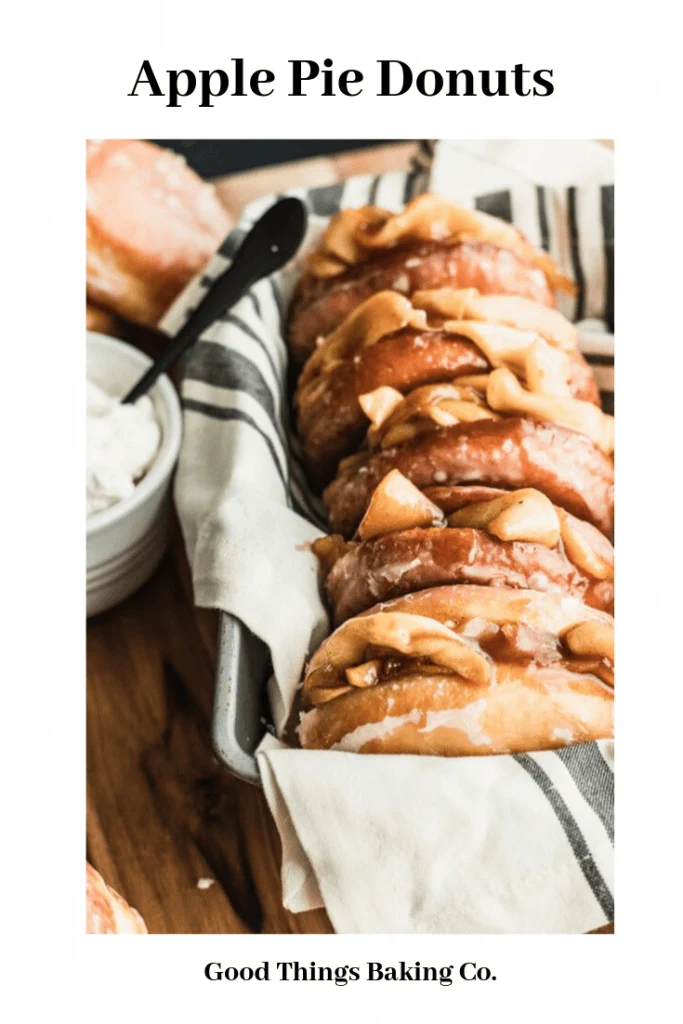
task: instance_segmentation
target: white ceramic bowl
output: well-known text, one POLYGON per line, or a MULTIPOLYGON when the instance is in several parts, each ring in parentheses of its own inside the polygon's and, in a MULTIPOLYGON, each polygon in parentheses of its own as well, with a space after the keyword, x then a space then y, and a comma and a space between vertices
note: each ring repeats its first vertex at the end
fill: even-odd
MULTIPOLYGON (((167 375, 162 375, 149 393, 162 429, 161 445, 152 466, 136 487, 134 493, 122 501, 87 518, 87 615, 91 616, 114 606, 138 589, 156 570, 168 542, 172 476, 180 449, 182 423, 181 406, 176 392, 167 375)), ((94 332, 87 332, 87 377, 110 394, 123 396, 149 366, 152 361, 137 349, 117 339, 94 332)))

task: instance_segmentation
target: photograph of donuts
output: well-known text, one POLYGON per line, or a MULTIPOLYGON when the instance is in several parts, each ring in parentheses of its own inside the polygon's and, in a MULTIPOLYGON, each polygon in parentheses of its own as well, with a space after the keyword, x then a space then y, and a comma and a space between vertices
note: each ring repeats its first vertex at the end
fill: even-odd
POLYGON ((87 507, 87 931, 93 933, 581 934, 614 931, 614 149, 609 140, 97 140, 86 145, 87 507))

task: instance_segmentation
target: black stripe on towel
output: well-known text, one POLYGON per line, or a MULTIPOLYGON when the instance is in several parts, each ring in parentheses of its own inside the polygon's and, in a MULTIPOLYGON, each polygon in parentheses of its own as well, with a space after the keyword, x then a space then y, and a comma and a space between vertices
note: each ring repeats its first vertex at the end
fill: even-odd
POLYGON ((315 214, 321 216, 331 216, 339 211, 343 188, 343 182, 331 185, 317 188, 311 190, 307 193, 306 200, 311 211, 315 214))
POLYGON ((258 318, 261 319, 261 310, 259 301, 256 295, 253 287, 247 294, 252 303, 254 307, 255 312, 258 318))
POLYGON ((288 505, 292 502, 289 484, 281 465, 271 439, 256 423, 249 415, 242 410, 224 408, 193 399, 184 398, 180 401, 184 409, 197 412, 212 418, 227 421, 239 421, 247 424, 257 432, 267 445, 273 461, 286 493, 288 505))
POLYGON ((583 835, 579 827, 564 800, 538 762, 527 754, 518 754, 513 757, 537 784, 546 797, 563 829, 581 870, 597 901, 601 907, 608 921, 614 921, 614 899, 599 870, 583 835))
POLYGON ((614 333, 614 185, 603 185, 601 189, 601 208, 605 265, 605 305, 604 318, 608 325, 610 331, 614 333))
POLYGON ((548 252, 550 248, 550 236, 546 203, 546 194, 545 189, 541 186, 536 186, 537 203, 537 207, 540 241, 541 247, 548 252))
POLYGON ((555 754, 563 763, 584 798, 600 819, 612 843, 614 842, 614 780, 613 773, 600 752, 595 742, 578 744, 556 750, 555 754))
POLYGON ((599 366, 612 367, 614 364, 614 355, 607 355, 588 353, 583 352, 584 357, 590 365, 599 366))
POLYGON ((369 192, 368 197, 368 205, 375 205, 376 201, 377 194, 381 178, 379 176, 375 176, 372 181, 369 192))
POLYGON ((433 161, 435 149, 435 140, 420 140, 417 150, 412 158, 412 163, 417 170, 424 171, 428 171, 431 167, 433 161))
POLYGON ((278 371, 275 364, 272 353, 258 333, 243 320, 232 313, 226 313, 219 319, 236 327, 258 344, 268 361, 276 381, 280 384, 282 371, 278 371))
POLYGON ((574 186, 567 188, 567 204, 569 237, 574 279, 577 287, 577 293, 575 302, 574 321, 585 319, 585 280, 580 258, 577 200, 577 190, 574 186))
POLYGON ((185 372, 186 379, 198 380, 209 385, 244 392, 257 401, 263 408, 273 423, 274 429, 280 433, 273 394, 258 369, 253 362, 240 353, 215 342, 199 340, 193 350, 185 372))
POLYGON ((610 415, 614 415, 614 392, 600 391, 601 405, 604 412, 610 415))
POLYGON ((502 219, 509 223, 512 223, 512 202, 510 190, 506 190, 477 197, 475 201, 476 208, 480 211, 502 219))
POLYGON ((405 206, 413 199, 416 193, 416 185, 420 173, 418 170, 414 170, 407 174, 406 173, 403 192, 403 202, 405 206))

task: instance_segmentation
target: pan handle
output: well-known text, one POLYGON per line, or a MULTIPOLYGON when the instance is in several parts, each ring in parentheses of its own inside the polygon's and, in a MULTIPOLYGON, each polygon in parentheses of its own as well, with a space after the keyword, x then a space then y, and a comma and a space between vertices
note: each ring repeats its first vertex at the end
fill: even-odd
POLYGON ((270 656, 267 646, 249 631, 243 623, 228 613, 221 612, 219 620, 218 649, 216 666, 212 728, 212 743, 217 758, 230 772, 244 781, 261 786, 261 781, 255 752, 265 733, 264 717, 266 684, 271 673, 270 656))

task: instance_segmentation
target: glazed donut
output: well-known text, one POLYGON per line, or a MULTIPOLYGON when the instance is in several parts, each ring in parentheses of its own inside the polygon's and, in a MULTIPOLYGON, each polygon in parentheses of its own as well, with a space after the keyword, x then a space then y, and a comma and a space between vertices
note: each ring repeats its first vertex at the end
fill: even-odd
POLYGON ((558 272, 551 258, 531 245, 516 228, 492 216, 459 207, 437 196, 425 195, 414 200, 398 215, 370 206, 357 210, 343 210, 331 220, 319 249, 310 256, 307 269, 290 310, 289 341, 293 364, 301 366, 319 339, 326 336, 365 299, 380 290, 391 289, 407 294, 417 290, 434 289, 446 285, 458 288, 476 287, 481 293, 506 293, 524 296, 546 306, 554 306, 553 289, 573 290, 572 284, 558 272))
POLYGON ((379 605, 339 626, 312 656, 302 684, 302 715, 296 732, 302 748, 332 749, 364 753, 424 754, 448 756, 499 754, 555 748, 577 742, 613 736, 613 619, 575 599, 543 593, 460 584, 427 590, 379 605))
POLYGON ((571 397, 599 405, 599 394, 589 366, 576 347, 575 329, 561 314, 516 297, 498 296, 481 297, 474 289, 463 290, 443 289, 418 293, 411 302, 396 292, 381 292, 360 305, 312 355, 302 373, 294 400, 298 408, 297 426, 310 479, 317 488, 329 482, 341 458, 358 448, 367 422, 358 398, 381 387, 390 387, 403 394, 423 385, 452 380, 460 376, 484 374, 496 366, 512 366, 524 378, 530 343, 543 330, 550 346, 564 349, 553 354, 561 360, 563 379, 571 397), (481 335, 487 322, 497 324, 492 334, 481 335), (473 316, 484 322, 480 328, 467 318, 473 316), (432 320, 427 324, 426 313, 432 314, 432 320))
POLYGON ((375 488, 391 469, 397 469, 421 490, 436 485, 482 484, 512 490, 522 487, 538 488, 555 505, 594 525, 608 537, 612 535, 614 470, 613 462, 591 439, 576 431, 551 423, 519 417, 498 420, 486 419, 471 423, 461 423, 419 436, 403 445, 370 453, 364 452, 343 461, 335 480, 324 490, 323 499, 328 509, 330 529, 346 538, 351 537, 366 509, 375 488))
POLYGON ((147 326, 155 326, 175 298, 192 276, 202 269, 228 232, 231 221, 220 203, 212 186, 204 182, 179 156, 150 143, 137 140, 108 140, 87 143, 87 207, 86 230, 87 254, 86 274, 88 299, 120 316, 147 326))
POLYGON ((91 934, 147 934, 147 929, 142 918, 138 912, 129 906, 123 898, 105 883, 101 876, 86 862, 86 933, 91 934))
POLYGON ((380 602, 437 585, 462 583, 539 590, 573 596, 603 611, 614 611, 614 551, 609 541, 594 527, 553 506, 544 495, 531 489, 509 492, 491 490, 483 500, 477 493, 481 488, 459 488, 473 491, 468 500, 462 494, 458 510, 449 494, 445 503, 451 506, 450 518, 395 469, 385 477, 374 493, 358 531, 358 539, 347 543, 339 536, 321 538, 312 545, 322 567, 326 597, 336 625, 380 602))

